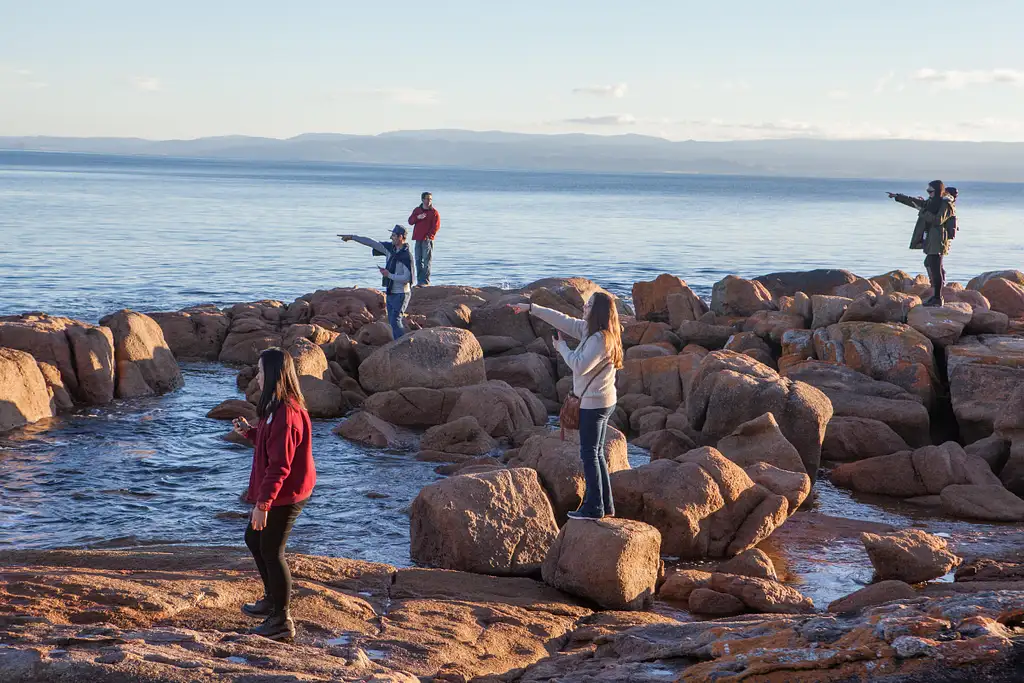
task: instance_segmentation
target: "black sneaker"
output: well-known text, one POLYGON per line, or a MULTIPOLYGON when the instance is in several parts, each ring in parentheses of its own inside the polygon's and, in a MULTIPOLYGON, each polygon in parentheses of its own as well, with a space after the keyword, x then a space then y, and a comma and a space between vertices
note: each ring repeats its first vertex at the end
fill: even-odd
POLYGON ((287 611, 273 614, 267 617, 261 625, 251 630, 251 634, 262 636, 271 640, 280 641, 289 641, 294 639, 296 632, 294 623, 287 611))
POLYGON ((602 514, 593 514, 584 512, 577 510, 579 511, 574 511, 568 512, 567 516, 572 519, 579 520, 600 520, 605 516, 602 514))
POLYGON ((942 307, 944 304, 943 298, 939 297, 933 296, 921 304, 926 307, 942 307))

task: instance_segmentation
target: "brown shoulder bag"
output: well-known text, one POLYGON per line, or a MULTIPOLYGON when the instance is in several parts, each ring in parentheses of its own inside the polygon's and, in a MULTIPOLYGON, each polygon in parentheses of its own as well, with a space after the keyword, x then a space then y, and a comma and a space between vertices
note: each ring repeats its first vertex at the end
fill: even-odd
MULTIPOLYGON (((578 430, 580 425, 581 397, 577 397, 572 391, 566 398, 560 411, 559 418, 561 430, 560 434, 561 440, 565 441, 565 429, 578 430)), ((593 382, 604 370, 611 363, 607 360, 590 379, 584 389, 583 394, 584 396, 593 382)))

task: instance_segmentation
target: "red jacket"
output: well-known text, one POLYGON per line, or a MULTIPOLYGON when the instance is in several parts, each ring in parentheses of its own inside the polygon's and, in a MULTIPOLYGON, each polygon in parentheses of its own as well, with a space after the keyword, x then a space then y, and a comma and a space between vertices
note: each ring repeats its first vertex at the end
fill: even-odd
POLYGON ((422 205, 418 205, 413 211, 408 220, 409 225, 414 226, 412 240, 416 241, 429 240, 433 240, 438 232, 440 227, 440 219, 438 211, 432 206, 428 209, 423 209, 422 205), (424 219, 416 218, 423 213, 427 214, 424 219))
POLYGON ((271 416, 260 420, 246 435, 255 445, 249 485, 245 500, 252 504, 268 504, 272 507, 292 504, 310 497, 315 484, 316 475, 311 446, 311 423, 307 411, 290 402, 281 405, 271 416))

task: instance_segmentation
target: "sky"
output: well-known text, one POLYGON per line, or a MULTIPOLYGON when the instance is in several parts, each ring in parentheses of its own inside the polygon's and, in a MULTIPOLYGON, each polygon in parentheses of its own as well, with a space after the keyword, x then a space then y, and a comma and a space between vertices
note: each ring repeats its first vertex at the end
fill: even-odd
POLYGON ((237 134, 283 138, 310 132, 373 134, 392 130, 454 128, 542 133, 648 134, 673 139, 723 140, 802 137, 1024 141, 1024 1, 983 0, 947 4, 951 9, 928 16, 929 2, 890 2, 633 0, 625 1, 526 0, 510 3, 452 0, 411 2, 404 0, 241 1, 0 0, 0 136, 46 135, 136 137, 170 139, 237 134))

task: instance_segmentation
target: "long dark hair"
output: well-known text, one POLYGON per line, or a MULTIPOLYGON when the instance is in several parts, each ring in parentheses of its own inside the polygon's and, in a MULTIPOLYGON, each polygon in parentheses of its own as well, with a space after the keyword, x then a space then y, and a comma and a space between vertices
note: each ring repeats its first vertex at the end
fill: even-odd
POLYGON ((928 185, 934 192, 927 202, 926 205, 927 210, 937 214, 941 212, 941 205, 946 190, 944 182, 941 180, 933 180, 928 185))
POLYGON ((595 292, 590 301, 590 311, 587 318, 588 330, 588 335, 593 335, 599 332, 604 332, 605 348, 607 353, 614 368, 619 369, 623 367, 623 354, 621 338, 621 327, 617 310, 611 296, 604 292, 595 292))
POLYGON ((264 378, 263 389, 257 405, 257 413, 260 418, 264 418, 274 413, 281 404, 290 401, 298 407, 305 409, 306 405, 302 394, 297 375, 294 362, 290 354, 279 348, 273 347, 265 350, 260 354, 260 362, 262 366, 264 378))

